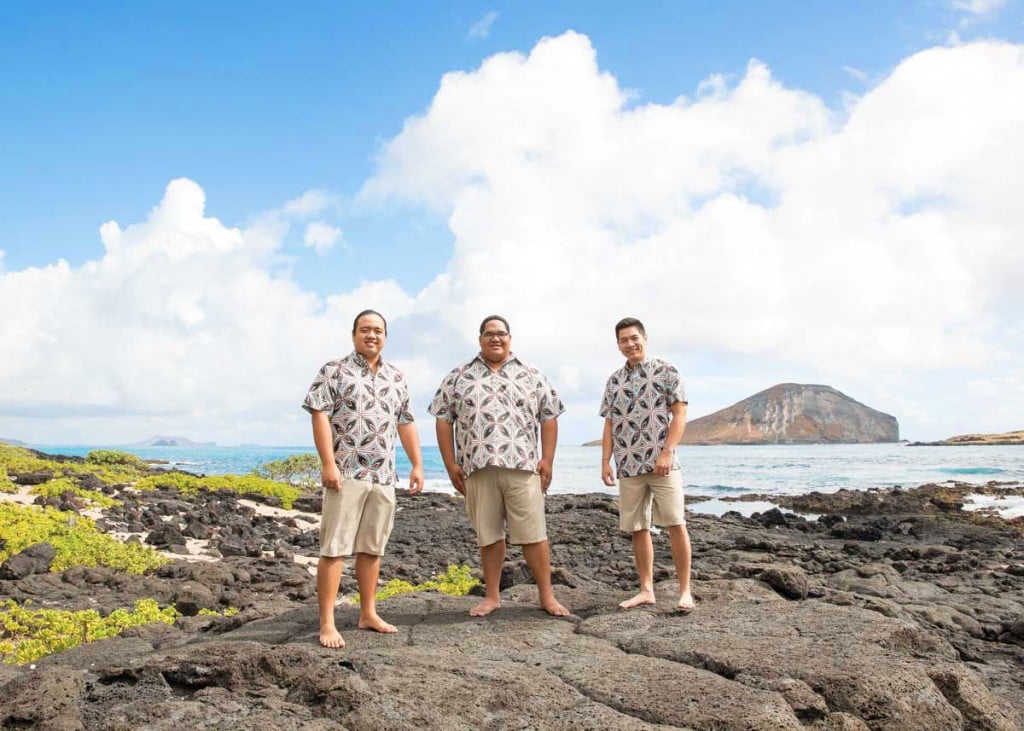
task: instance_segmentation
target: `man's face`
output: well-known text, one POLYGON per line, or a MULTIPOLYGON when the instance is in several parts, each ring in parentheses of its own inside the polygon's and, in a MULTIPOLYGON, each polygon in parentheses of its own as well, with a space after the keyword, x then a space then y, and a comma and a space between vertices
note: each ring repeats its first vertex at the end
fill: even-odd
POLYGON ((633 365, 642 362, 645 356, 645 350, 647 339, 646 335, 641 333, 638 327, 634 326, 630 326, 619 331, 617 338, 618 347, 621 353, 626 357, 628 362, 633 365))
POLYGON ((490 363, 503 363, 509 356, 511 345, 511 337, 504 324, 501 320, 488 320, 484 326, 484 330, 480 337, 481 355, 490 363))
POLYGON ((356 352, 369 360, 373 360, 379 356, 386 341, 385 323, 379 315, 370 314, 360 317, 356 324, 356 328, 353 337, 353 342, 356 352))

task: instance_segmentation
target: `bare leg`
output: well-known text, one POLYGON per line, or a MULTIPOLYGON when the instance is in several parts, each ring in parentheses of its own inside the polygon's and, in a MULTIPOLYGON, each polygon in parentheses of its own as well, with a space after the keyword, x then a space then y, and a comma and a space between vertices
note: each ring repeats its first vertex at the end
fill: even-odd
POLYGON ((538 588, 539 602, 543 609, 552 616, 567 616, 571 613, 567 608, 558 602, 554 595, 551 582, 550 553, 548 540, 522 545, 523 555, 534 577, 535 582, 538 588))
POLYGON ((639 579, 640 591, 633 597, 620 603, 619 608, 628 609, 638 606, 656 604, 656 599, 653 587, 653 546, 650 530, 633 531, 632 538, 634 559, 639 579))
POLYGON ((381 619, 376 612, 376 595, 380 564, 380 556, 364 553, 356 553, 356 575, 360 596, 360 615, 357 627, 361 629, 368 629, 383 633, 397 633, 397 628, 381 619))
POLYGON ((500 589, 501 571, 505 556, 506 547, 505 540, 502 539, 494 543, 481 547, 481 563, 484 575, 485 587, 485 598, 470 610, 470 615, 478 617, 486 616, 499 608, 501 604, 500 589))
POLYGON ((667 527, 671 541, 671 551, 677 574, 680 593, 680 598, 675 609, 682 612, 692 611, 696 606, 690 589, 691 561, 691 546, 686 524, 667 527))
POLYGON ((343 568, 343 557, 325 557, 321 556, 318 563, 316 580, 319 611, 319 641, 324 647, 333 648, 340 648, 345 646, 345 642, 335 625, 334 610, 343 568))

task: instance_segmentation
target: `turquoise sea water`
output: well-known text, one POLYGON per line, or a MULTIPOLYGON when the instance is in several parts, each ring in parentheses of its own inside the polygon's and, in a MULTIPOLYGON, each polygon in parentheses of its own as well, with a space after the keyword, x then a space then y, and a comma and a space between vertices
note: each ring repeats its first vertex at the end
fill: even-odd
MULTIPOLYGON (((832 492, 842 488, 862 489, 900 485, 906 487, 951 480, 981 484, 991 481, 1024 481, 1024 446, 946 447, 909 447, 899 444, 869 445, 751 446, 680 447, 677 451, 683 470, 688 495, 722 497, 749 494, 800 494, 812 491, 832 492)), ((201 474, 246 473, 268 461, 313 450, 309 447, 154 447, 125 449, 145 459, 165 460, 182 469, 201 474)), ((559 446, 557 453, 551 493, 615 492, 604 486, 600 479, 600 447, 559 446)), ((424 447, 426 490, 452 492, 437 447, 424 447)), ((80 455, 101 447, 31 445, 48 453, 80 455)), ((399 474, 408 475, 408 463, 399 449, 399 474)))

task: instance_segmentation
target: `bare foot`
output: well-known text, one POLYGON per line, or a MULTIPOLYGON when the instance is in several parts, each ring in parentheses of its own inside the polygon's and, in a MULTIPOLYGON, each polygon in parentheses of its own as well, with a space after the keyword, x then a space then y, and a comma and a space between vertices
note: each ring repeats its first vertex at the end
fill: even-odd
POLYGON ((501 604, 500 600, 494 600, 486 598, 469 611, 470 616, 478 617, 482 617, 486 616, 500 608, 501 604))
POLYGON ((691 612, 695 609, 695 602, 691 593, 690 590, 686 590, 681 596, 675 608, 676 612, 687 614, 691 612))
POLYGON ((570 615, 570 610, 556 600, 553 599, 549 601, 541 604, 542 608, 550 615, 557 617, 564 617, 570 615))
POLYGON ((334 627, 326 629, 321 629, 319 636, 320 644, 325 647, 335 649, 346 647, 345 641, 341 635, 334 627))
POLYGON ((618 607, 624 610, 643 605, 652 605, 656 603, 656 599, 653 591, 639 591, 634 597, 619 603, 618 607))
POLYGON ((361 616, 357 625, 358 629, 372 630, 381 633, 390 634, 398 632, 397 628, 393 625, 382 620, 378 615, 374 614, 365 618, 361 616))

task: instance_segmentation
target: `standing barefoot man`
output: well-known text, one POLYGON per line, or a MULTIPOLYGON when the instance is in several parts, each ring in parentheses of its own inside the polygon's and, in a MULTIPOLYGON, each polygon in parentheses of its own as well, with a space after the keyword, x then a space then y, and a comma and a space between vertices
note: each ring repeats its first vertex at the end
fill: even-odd
POLYGON ((478 537, 486 590, 485 598, 469 612, 473 616, 486 616, 500 607, 500 577, 506 549, 506 521, 511 544, 522 546, 523 555, 535 579, 542 608, 553 616, 567 616, 570 611, 556 600, 552 589, 549 551, 544 510, 544 496, 550 484, 557 437, 557 418, 565 408, 544 374, 512 354, 509 323, 501 316, 486 317, 480 326, 480 354, 447 374, 428 409, 436 418, 436 431, 439 449, 454 488, 465 496, 467 513, 478 537), (539 425, 541 448, 538 460, 537 439, 539 425))
POLYGON ((623 609, 655 603, 653 584, 653 547, 650 531, 652 522, 664 526, 670 535, 672 556, 677 572, 680 594, 675 610, 686 613, 693 611, 694 603, 690 588, 691 550, 685 518, 681 471, 674 451, 685 430, 687 404, 684 385, 676 368, 670 362, 646 356, 647 337, 643 324, 635 318, 625 318, 615 325, 618 348, 626 358, 626 364, 610 376, 607 382, 600 411, 605 420, 602 444, 602 479, 607 486, 615 486, 615 481, 609 460, 614 454, 619 480, 620 504, 620 529, 632 533, 634 557, 640 581, 640 592, 618 605, 623 609))
POLYGON ((387 336, 386 320, 374 310, 364 310, 354 319, 352 336, 355 352, 324 365, 308 391, 303 407, 312 414, 313 439, 321 460, 322 483, 324 488, 317 583, 320 624, 319 641, 324 647, 344 648, 345 642, 335 625, 334 610, 345 556, 356 555, 356 575, 360 596, 359 628, 394 634, 398 630, 378 616, 375 604, 380 561, 393 525, 395 506, 395 443, 397 435, 411 463, 409 490, 413 494, 423 490, 422 455, 409 401, 408 386, 403 373, 380 358, 387 336))

